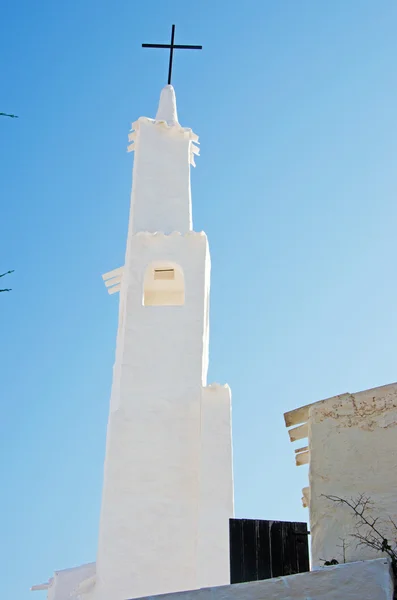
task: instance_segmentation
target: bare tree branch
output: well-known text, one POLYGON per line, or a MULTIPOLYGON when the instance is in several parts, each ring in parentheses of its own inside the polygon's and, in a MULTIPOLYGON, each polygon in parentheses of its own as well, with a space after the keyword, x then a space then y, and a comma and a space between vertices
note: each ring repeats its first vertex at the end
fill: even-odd
MULTIPOLYGON (((5 276, 14 272, 14 270, 10 270, 2 274, 0 274, 0 278, 5 276)), ((0 293, 3 292, 8 292, 13 290, 10 288, 6 288, 4 289, 0 289, 0 293)))
POLYGON ((390 516, 388 519, 393 526, 396 532, 396 539, 390 542, 381 530, 380 525, 381 522, 379 517, 374 517, 367 513, 374 508, 374 504, 368 496, 361 494, 355 499, 347 500, 335 495, 325 495, 326 498, 342 506, 346 506, 354 513, 356 520, 356 532, 350 535, 358 541, 357 546, 363 545, 371 548, 379 552, 387 554, 390 557, 395 578, 397 578, 397 525, 390 516))
POLYGON ((346 563, 346 551, 350 544, 346 542, 347 541, 343 538, 339 538, 339 539, 341 542, 342 543, 337 545, 338 548, 341 548, 342 551, 343 563, 346 563))
POLYGON ((337 496, 330 495, 325 497, 332 501, 349 507, 362 522, 361 524, 367 525, 371 529, 372 529, 379 539, 383 540, 385 538, 380 531, 376 528, 376 524, 380 517, 375 518, 367 517, 366 515, 367 511, 373 508, 373 502, 363 494, 356 499, 352 499, 351 501, 341 498, 337 496))

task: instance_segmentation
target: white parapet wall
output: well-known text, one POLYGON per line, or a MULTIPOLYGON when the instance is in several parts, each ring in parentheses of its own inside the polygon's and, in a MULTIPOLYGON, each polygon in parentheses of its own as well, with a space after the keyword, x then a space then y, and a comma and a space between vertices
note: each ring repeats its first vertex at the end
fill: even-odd
POLYGON ((362 526, 357 531, 357 526, 362 522, 349 507, 329 499, 333 495, 355 504, 361 497, 368 502, 365 515, 369 520, 378 519, 376 526, 384 538, 395 541, 396 531, 392 521, 397 522, 397 385, 393 384, 312 405, 309 411, 310 485, 310 517, 312 560, 314 565, 323 565, 323 560, 354 561, 374 558, 380 555, 366 544, 360 544, 354 536, 358 533, 367 537, 374 532, 362 526))
POLYGON ((331 567, 325 567, 312 572, 260 581, 178 593, 151 597, 157 600, 393 600, 393 580, 390 562, 385 558, 361 562, 344 564, 331 567))
POLYGON ((351 562, 379 557, 379 552, 357 538, 357 534, 367 538, 374 533, 380 543, 384 537, 392 542, 397 538, 394 524, 397 520, 397 383, 352 394, 346 393, 296 409, 284 415, 291 441, 300 445, 295 451, 297 466, 309 463, 309 486, 303 489, 303 504, 310 509, 311 550, 312 564, 316 567, 334 559, 340 562, 351 562), (371 521, 377 518, 376 525, 379 535, 362 525, 362 521, 347 504, 338 502, 338 498, 348 502, 353 505, 359 501, 358 512, 365 506, 365 516, 371 521), (307 446, 302 440, 308 437, 307 446))

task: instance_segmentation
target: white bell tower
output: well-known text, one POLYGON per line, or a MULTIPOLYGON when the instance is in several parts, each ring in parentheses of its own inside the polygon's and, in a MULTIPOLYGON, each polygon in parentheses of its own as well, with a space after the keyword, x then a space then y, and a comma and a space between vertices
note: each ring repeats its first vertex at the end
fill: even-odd
POLYGON ((99 600, 119 600, 230 583, 228 521, 233 515, 233 490, 230 392, 229 386, 207 385, 209 322, 210 258, 206 235, 192 231, 190 167, 194 162, 198 138, 190 129, 181 127, 178 122, 174 89, 170 84, 162 90, 156 120, 141 117, 133 125, 129 149, 135 151, 130 217, 125 266, 104 275, 105 283, 110 293, 120 292, 119 321, 108 428, 95 588, 95 598, 99 600))

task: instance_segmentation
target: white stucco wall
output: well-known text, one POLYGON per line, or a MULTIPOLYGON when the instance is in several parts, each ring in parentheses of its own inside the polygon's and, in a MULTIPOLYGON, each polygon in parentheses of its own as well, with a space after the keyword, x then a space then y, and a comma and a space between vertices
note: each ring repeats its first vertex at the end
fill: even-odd
POLYGON ((199 514, 197 587, 203 587, 230 584, 229 543, 229 519, 234 516, 233 492, 232 444, 231 429, 231 393, 229 387, 213 384, 203 389, 201 411, 200 477, 199 514))
POLYGON ((230 408, 230 392, 227 387, 207 388, 209 320, 210 260, 206 235, 192 231, 190 179, 190 164, 194 164, 197 138, 190 129, 182 128, 177 121, 175 94, 172 86, 166 86, 162 92, 156 120, 141 118, 134 124, 130 140, 135 153, 128 239, 120 290, 119 323, 108 429, 98 553, 95 599, 100 600, 125 600, 130 597, 196 588, 200 585, 220 584, 228 581, 228 519, 233 513, 230 408), (160 265, 175 269, 174 290, 170 293, 169 283, 155 283, 153 269, 160 265), (144 285, 149 291, 146 304, 158 303, 158 298, 178 299, 177 306, 144 305, 144 285), (155 288, 169 291, 154 297, 155 288))
POLYGON ((172 86, 166 86, 162 91, 156 120, 142 117, 132 124, 134 132, 129 136, 132 143, 129 149, 135 151, 131 203, 131 231, 135 233, 142 231, 171 233, 173 231, 184 233, 192 229, 192 217, 190 183, 190 164, 195 164, 193 155, 199 153, 196 144, 199 138, 188 128, 181 127, 177 121, 175 93, 172 86))
POLYGON ((337 397, 312 405, 309 412, 310 484, 310 522, 313 565, 322 565, 324 560, 342 559, 342 539, 347 543, 346 560, 350 561, 371 558, 379 555, 366 546, 357 546, 357 541, 351 538, 356 522, 351 511, 346 506, 339 506, 324 496, 335 495, 349 500, 363 494, 371 499, 374 505, 371 516, 381 518, 377 525, 388 539, 396 539, 396 533, 389 521, 389 516, 397 521, 397 385, 393 384, 363 392, 337 397))
MULTIPOLYGON (((79 583, 76 600, 117 600, 227 583, 229 558, 228 521, 233 514, 233 496, 230 407, 230 389, 226 386, 207 386, 209 323, 210 258, 206 234, 192 232, 190 177, 190 167, 197 153, 197 137, 190 129, 182 128, 177 121, 175 94, 171 85, 162 91, 157 119, 140 118, 133 126, 129 139, 135 153, 128 239, 124 266, 105 274, 104 279, 111 293, 120 292, 119 317, 107 438, 96 574, 79 583), (161 267, 173 269, 175 277, 159 283, 154 270, 161 267), (148 293, 144 304, 145 285, 148 293)), ((64 600, 60 588, 52 600, 64 600)))
POLYGON ((158 596, 155 600, 393 600, 393 585, 389 561, 382 559, 377 560, 346 564, 324 568, 318 571, 255 582, 232 585, 187 592, 175 595, 158 596))
POLYGON ((203 381, 206 375, 203 371, 203 357, 209 350, 203 346, 205 324, 207 239, 204 235, 190 233, 186 235, 139 234, 130 238, 129 262, 125 266, 120 300, 124 307, 123 327, 118 336, 107 444, 97 567, 97 586, 101 598, 124 600, 129 596, 187 589, 197 586, 197 542, 199 510, 201 402, 203 381), (175 262, 183 270, 185 282, 185 304, 181 306, 144 306, 142 301, 144 277, 147 267, 160 259, 175 262))

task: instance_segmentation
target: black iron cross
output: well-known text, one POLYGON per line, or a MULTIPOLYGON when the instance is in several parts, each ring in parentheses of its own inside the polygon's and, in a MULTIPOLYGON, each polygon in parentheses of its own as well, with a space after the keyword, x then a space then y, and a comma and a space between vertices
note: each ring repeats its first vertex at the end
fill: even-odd
POLYGON ((187 45, 175 45, 174 43, 175 29, 175 25, 172 25, 171 42, 170 44, 142 44, 142 47, 147 48, 165 48, 170 49, 169 67, 168 78, 168 84, 171 84, 172 71, 173 61, 173 53, 174 49, 190 49, 201 50, 203 46, 187 45))

